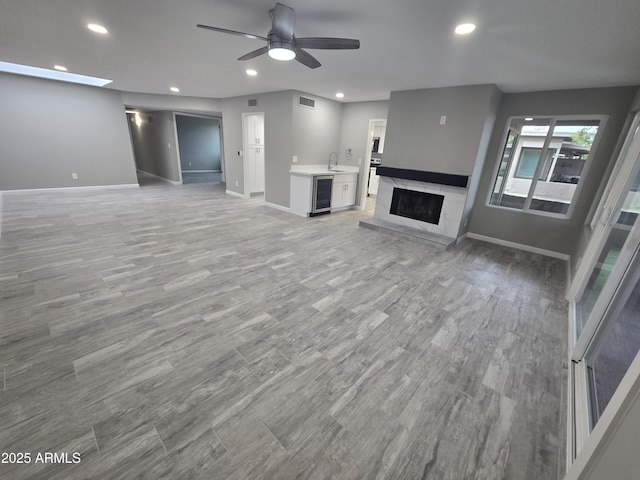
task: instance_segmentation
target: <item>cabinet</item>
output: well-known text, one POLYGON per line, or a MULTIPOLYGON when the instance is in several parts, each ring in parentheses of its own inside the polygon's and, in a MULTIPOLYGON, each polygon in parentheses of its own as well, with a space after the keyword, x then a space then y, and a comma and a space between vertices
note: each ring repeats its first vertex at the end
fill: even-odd
POLYGON ((334 175, 331 200, 331 207, 332 211, 339 209, 344 209, 353 205, 356 203, 357 177, 356 173, 351 174, 342 174, 334 175))
POLYGON ((290 212, 303 216, 308 216, 312 208, 312 199, 313 177, 309 175, 292 173, 290 176, 290 212))
POLYGON ((250 146, 254 145, 255 146, 264 145, 264 120, 262 115, 246 115, 246 136, 247 144, 250 146))
POLYGON ((255 193, 264 192, 265 174, 264 147, 255 146, 249 146, 246 150, 248 175, 249 191, 251 193, 255 193))
POLYGON ((368 192, 369 195, 376 195, 378 190, 379 182, 379 177, 377 174, 377 167, 370 167, 369 183, 368 192))
POLYGON ((243 114, 243 139, 245 156, 244 167, 246 171, 245 178, 247 182, 246 186, 248 193, 260 193, 265 191, 265 162, 264 129, 264 115, 260 113, 258 114, 243 114))

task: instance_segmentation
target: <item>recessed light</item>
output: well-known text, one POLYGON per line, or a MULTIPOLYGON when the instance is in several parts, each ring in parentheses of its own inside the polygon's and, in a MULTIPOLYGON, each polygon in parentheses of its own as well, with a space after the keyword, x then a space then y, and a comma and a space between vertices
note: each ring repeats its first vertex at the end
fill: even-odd
POLYGON ((258 72, 256 70, 252 69, 247 69, 246 72, 247 75, 252 76, 256 76, 258 72))
POLYGON ((87 28, 96 33, 104 34, 108 34, 108 30, 103 26, 98 24, 94 24, 92 23, 87 25, 87 28))
POLYGON ((180 89, 176 87, 170 87, 170 90, 175 93, 179 93, 180 91, 180 89))
POLYGON ((340 92, 339 92, 334 95, 338 98, 344 98, 344 93, 340 92))
POLYGON ((476 28, 476 25, 471 23, 464 23, 466 24, 462 24, 458 25, 455 29, 455 33, 459 35, 464 35, 472 33, 476 28))
POLYGON ((528 121, 533 121, 534 118, 532 117, 525 117, 525 119, 523 120, 528 121))
POLYGON ((61 65, 56 65, 55 64, 54 69, 60 71, 67 72, 68 70, 67 68, 61 65))

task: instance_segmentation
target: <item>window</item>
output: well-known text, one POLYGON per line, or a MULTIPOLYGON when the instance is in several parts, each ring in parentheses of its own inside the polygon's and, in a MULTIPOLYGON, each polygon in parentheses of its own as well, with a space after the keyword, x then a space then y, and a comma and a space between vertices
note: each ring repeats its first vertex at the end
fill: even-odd
POLYGON ((541 149, 537 148, 522 148, 519 162, 516 171, 515 176, 521 178, 533 178, 537 165, 538 160, 540 156, 541 149))
POLYGON ((587 168, 596 148, 604 118, 604 116, 579 118, 561 117, 520 117, 511 119, 507 130, 505 145, 500 155, 500 160, 488 205, 518 209, 530 213, 567 218, 571 215, 572 203, 581 185, 581 179, 587 172, 587 168))

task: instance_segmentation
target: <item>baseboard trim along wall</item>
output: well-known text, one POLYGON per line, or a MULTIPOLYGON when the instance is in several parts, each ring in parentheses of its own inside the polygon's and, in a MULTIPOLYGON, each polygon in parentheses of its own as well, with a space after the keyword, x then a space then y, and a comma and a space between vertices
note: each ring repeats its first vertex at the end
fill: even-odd
POLYGON ((174 181, 143 170, 137 170, 140 172, 144 174, 158 179, 165 182, 175 185, 182 185, 182 181, 174 181))
POLYGON ((241 198, 246 199, 247 197, 243 194, 229 190, 225 190, 225 193, 229 195, 235 196, 241 198))
POLYGON ((544 249, 507 241, 469 232, 465 235, 469 238, 512 248, 542 255, 563 260, 568 261, 570 257, 569 255, 544 249))
POLYGON ((264 204, 269 207, 272 208, 285 212, 290 213, 290 211, 289 207, 284 207, 280 205, 268 202, 265 201, 264 204))
POLYGON ((68 191, 91 190, 117 189, 126 188, 139 188, 139 184, 120 184, 118 185, 103 185, 89 186, 67 187, 38 188, 32 189, 1 190, 0 195, 29 194, 43 192, 61 192, 68 191))

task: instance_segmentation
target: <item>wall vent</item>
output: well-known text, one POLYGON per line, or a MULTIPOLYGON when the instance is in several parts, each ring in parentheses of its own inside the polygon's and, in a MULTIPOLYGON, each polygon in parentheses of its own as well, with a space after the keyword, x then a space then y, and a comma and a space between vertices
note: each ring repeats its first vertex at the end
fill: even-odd
POLYGON ((256 99, 248 99, 248 106, 251 107, 257 107, 258 103, 258 100, 256 99))
POLYGON ((303 106, 311 108, 315 108, 315 100, 307 97, 299 96, 299 100, 298 105, 303 106))

